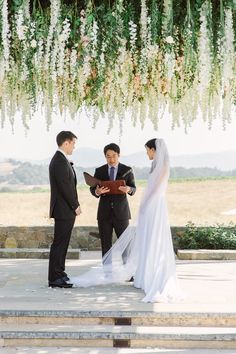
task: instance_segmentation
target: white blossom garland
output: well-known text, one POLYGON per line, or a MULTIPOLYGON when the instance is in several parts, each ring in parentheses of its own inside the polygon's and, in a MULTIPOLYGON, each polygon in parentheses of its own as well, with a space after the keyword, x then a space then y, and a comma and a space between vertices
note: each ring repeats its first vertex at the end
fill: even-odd
POLYGON ((69 37, 70 33, 70 23, 68 19, 65 19, 63 22, 62 32, 59 34, 58 39, 58 44, 59 48, 58 49, 57 68, 57 74, 59 77, 63 77, 64 67, 65 51, 65 47, 69 37))
POLYGON ((163 16, 162 29, 162 33, 164 41, 167 45, 165 51, 164 60, 164 64, 166 72, 166 77, 169 82, 171 81, 174 72, 175 62, 175 57, 173 45, 174 45, 173 32, 173 0, 164 0, 163 7, 164 5, 163 16))
POLYGON ((148 45, 147 40, 149 38, 148 33, 148 29, 149 21, 146 4, 146 0, 141 0, 141 8, 140 25, 140 29, 141 45, 140 66, 139 65, 140 69, 141 80, 144 85, 147 83, 147 54, 148 48, 147 50, 148 45))
POLYGON ((209 30, 208 21, 209 16, 211 16, 211 7, 208 0, 203 3, 201 8, 200 17, 200 31, 198 51, 199 51, 199 99, 200 106, 203 113, 203 118, 207 120, 207 110, 208 90, 210 85, 212 70, 212 63, 211 40, 211 34, 209 30))
POLYGON ((234 39, 233 22, 232 9, 225 9, 225 19, 224 36, 223 45, 222 78, 222 84, 223 104, 222 113, 224 125, 226 121, 231 122, 232 100, 232 92, 233 88, 232 85, 236 72, 235 62, 234 39))
MULTIPOLYGON (((53 0, 51 1, 50 16, 50 23, 49 32, 47 38, 46 48, 45 59, 45 69, 47 72, 49 68, 50 56, 52 55, 51 50, 54 33, 56 30, 57 25, 59 17, 60 11, 60 0, 53 0)), ((55 52, 54 54, 54 58, 56 56, 55 52)), ((55 46, 56 48, 58 47, 56 46, 55 46)))
POLYGON ((10 32, 8 20, 8 0, 2 0, 2 34, 3 54, 3 67, 4 72, 8 72, 10 69, 9 59, 10 55, 10 32))
POLYGON ((16 6, 9 17, 8 0, 0 0, 1 17, 0 22, 1 39, 0 48, 0 110, 2 127, 7 116, 13 126, 15 113, 20 109, 24 126, 28 129, 32 114, 37 107, 43 106, 47 117, 47 126, 51 124, 53 110, 58 110, 62 113, 75 117, 80 111, 86 109, 95 125, 99 117, 108 117, 110 130, 116 119, 119 123, 121 132, 126 112, 129 110, 133 124, 140 122, 142 128, 148 117, 156 130, 163 113, 168 111, 173 116, 173 128, 183 124, 187 130, 200 113, 210 128, 215 118, 221 117, 224 125, 232 119, 232 107, 236 100, 235 24, 234 17, 235 5, 233 1, 220 0, 218 18, 214 18, 212 10, 212 0, 207 0, 195 4, 198 8, 192 11, 192 1, 186 0, 186 18, 176 24, 176 17, 172 15, 176 5, 173 0, 163 0, 152 5, 146 0, 138 0, 139 12, 131 11, 124 0, 116 0, 110 7, 105 4, 100 4, 108 9, 108 13, 97 12, 93 1, 89 0, 84 3, 85 8, 75 15, 67 3, 66 7, 60 0, 50 0, 50 19, 44 9, 30 9, 30 0, 24 0, 16 6), (32 16, 31 11, 38 11, 36 16, 32 16))

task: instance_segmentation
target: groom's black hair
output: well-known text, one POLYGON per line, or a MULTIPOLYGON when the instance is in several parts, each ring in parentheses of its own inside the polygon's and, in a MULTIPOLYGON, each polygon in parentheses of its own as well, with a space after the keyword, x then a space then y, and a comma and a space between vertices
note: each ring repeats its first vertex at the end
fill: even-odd
POLYGON ((104 147, 104 155, 106 155, 107 151, 110 150, 111 150, 119 154, 120 154, 120 148, 117 144, 113 143, 111 143, 107 145, 104 147))
POLYGON ((59 147, 66 141, 72 141, 74 137, 75 138, 77 139, 77 136, 70 131, 62 131, 57 135, 56 140, 57 144, 59 147))
POLYGON ((145 147, 148 147, 150 149, 154 148, 152 149, 156 150, 156 138, 155 138, 153 139, 152 139, 146 142, 145 147))

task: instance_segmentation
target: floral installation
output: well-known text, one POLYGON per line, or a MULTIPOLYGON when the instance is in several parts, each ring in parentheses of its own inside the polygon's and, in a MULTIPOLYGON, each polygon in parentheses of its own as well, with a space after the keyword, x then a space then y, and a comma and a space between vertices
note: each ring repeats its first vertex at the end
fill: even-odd
POLYGON ((29 129, 29 121, 36 110, 42 109, 46 118, 48 128, 52 120, 52 113, 57 110, 74 118, 84 109, 92 117, 94 126, 99 118, 107 116, 109 120, 109 130, 117 119, 120 123, 121 129, 127 110, 134 125, 139 121, 143 127, 146 119, 150 119, 157 130, 159 121, 166 111, 172 115, 172 128, 183 124, 186 130, 200 114, 210 127, 214 119, 220 118, 224 127, 231 119, 236 100, 236 58, 235 54, 236 4, 235 0, 152 0, 74 1, 52 0, 48 2, 41 0, 0 0, 0 104, 1 126, 3 127, 8 118, 13 126, 16 112, 20 111, 25 128, 29 129))

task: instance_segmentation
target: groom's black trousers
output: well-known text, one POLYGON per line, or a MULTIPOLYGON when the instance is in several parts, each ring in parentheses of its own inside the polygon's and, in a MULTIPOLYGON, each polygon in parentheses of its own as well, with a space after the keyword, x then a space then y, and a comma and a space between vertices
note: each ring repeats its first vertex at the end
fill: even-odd
POLYGON ((75 217, 70 219, 55 219, 54 232, 54 237, 53 242, 50 249, 49 262, 49 267, 48 278, 49 282, 53 282, 56 280, 66 276, 65 269, 65 261, 68 248, 74 223, 75 221, 75 217))

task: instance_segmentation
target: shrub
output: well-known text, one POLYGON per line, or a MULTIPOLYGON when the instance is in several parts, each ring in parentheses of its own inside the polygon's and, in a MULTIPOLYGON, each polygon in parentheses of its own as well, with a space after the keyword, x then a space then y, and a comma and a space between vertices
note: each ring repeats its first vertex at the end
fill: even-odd
POLYGON ((190 222, 186 226, 186 228, 179 240, 178 244, 180 249, 236 249, 236 225, 230 224, 227 226, 223 224, 218 224, 213 226, 205 227, 197 227, 194 223, 190 222))

